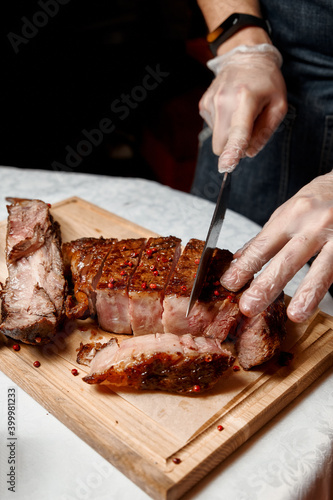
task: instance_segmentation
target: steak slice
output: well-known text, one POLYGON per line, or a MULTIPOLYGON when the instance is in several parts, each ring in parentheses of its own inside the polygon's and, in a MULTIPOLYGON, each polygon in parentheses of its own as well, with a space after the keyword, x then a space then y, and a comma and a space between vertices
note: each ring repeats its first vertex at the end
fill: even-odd
MULTIPOLYGON (((137 337, 133 337, 123 340, 120 345, 114 339, 109 343, 102 345, 95 355, 90 363, 90 374, 84 377, 84 381, 90 384, 98 384, 105 381, 116 386, 121 386, 144 390, 160 390, 181 393, 190 393, 207 390, 213 387, 223 374, 234 362, 234 358, 230 352, 222 348, 219 340, 200 337, 194 337, 189 334, 182 336, 166 333, 157 333, 137 337)), ((90 345, 86 350, 88 357, 92 349, 90 345)), ((88 362, 88 358, 82 360, 88 362)))
POLYGON ((95 316, 96 312, 96 293, 95 289, 100 278, 104 262, 109 252, 117 240, 113 238, 108 239, 102 238, 83 238, 63 244, 62 252, 65 265, 66 273, 72 288, 72 294, 67 297, 66 302, 66 316, 69 318, 79 318, 84 319, 90 316, 95 316))
POLYGON ((132 334, 131 320, 129 313, 129 306, 128 287, 132 276, 139 262, 146 241, 145 237, 136 239, 127 239, 118 241, 111 249, 104 263, 101 276, 96 288, 96 308, 98 320, 100 327, 107 331, 122 334, 132 334))
POLYGON ((162 321, 165 332, 181 335, 189 333, 193 335, 200 335, 202 332, 201 323, 207 324, 210 320, 210 315, 204 315, 205 319, 197 320, 196 312, 198 308, 198 303, 195 304, 190 316, 186 318, 186 314, 192 289, 201 255, 204 247, 204 242, 197 239, 191 239, 186 245, 175 267, 165 291, 163 306, 163 314, 162 321))
POLYGON ((150 238, 147 242, 142 254, 139 264, 131 279, 129 287, 129 308, 133 333, 135 335, 163 332, 162 318, 164 293, 166 287, 171 273, 175 267, 181 251, 181 240, 173 236, 163 237, 150 238))
POLYGON ((215 249, 202 290, 198 300, 193 307, 187 318, 186 313, 198 266, 204 246, 204 241, 192 239, 186 245, 167 286, 163 305, 164 309, 162 321, 164 326, 164 331, 182 335, 189 333, 193 335, 217 338, 223 341, 236 325, 239 312, 238 303, 238 295, 223 288, 219 280, 221 276, 232 260, 232 254, 226 250, 215 249))
POLYGON ((270 360, 280 349, 281 343, 286 335, 286 308, 284 300, 284 293, 282 292, 278 298, 261 313, 251 318, 246 317, 242 315, 235 333, 236 337, 236 350, 240 364, 246 370, 270 360))
POLYGON ((220 280, 221 277, 231 263, 233 256, 231 252, 227 250, 222 250, 217 247, 214 251, 203 287, 198 300, 201 309, 207 309, 211 311, 211 320, 204 330, 204 335, 211 338, 217 338, 221 341, 224 341, 228 335, 234 332, 238 323, 239 311, 239 299, 244 289, 236 293, 228 290, 221 285, 220 280))
POLYGON ((1 295, 2 309, 2 323, 0 327, 0 332, 8 336, 26 343, 47 343, 52 339, 64 317, 64 302, 66 287, 61 251, 61 238, 59 225, 50 214, 48 205, 40 200, 31 200, 14 198, 9 200, 14 204, 7 207, 9 215, 7 228, 6 257, 8 272, 8 277, 1 295))

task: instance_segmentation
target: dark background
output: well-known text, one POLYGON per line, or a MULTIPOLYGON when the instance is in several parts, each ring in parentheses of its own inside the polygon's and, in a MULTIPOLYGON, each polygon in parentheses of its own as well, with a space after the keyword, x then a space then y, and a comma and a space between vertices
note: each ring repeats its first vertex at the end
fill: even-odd
MULTIPOLYGON (((58 12, 52 16, 47 14, 47 25, 39 27, 26 43, 19 43, 17 55, 8 38, 9 33, 24 37, 22 30, 26 21, 43 23, 43 16, 36 17, 36 12, 44 12, 41 3, 47 4, 47 0, 33 1, 3 2, 0 8, 1 28, 1 135, 0 164, 28 168, 63 170, 151 178, 188 192, 192 180, 197 152, 197 135, 203 123, 198 113, 198 101, 212 77, 204 62, 210 55, 204 39, 206 28, 201 14, 195 1, 126 0, 83 2, 71 0, 65 5, 58 5, 58 12), (147 73, 146 66, 155 69, 157 66, 169 75, 136 106, 123 121, 110 108, 111 103, 140 84, 147 73), (67 147, 74 149, 84 137, 82 131, 97 128, 100 120, 107 117, 117 126, 111 134, 104 134, 102 143, 74 164, 66 164, 67 147)), ((50 9, 55 4, 57 0, 50 0, 50 9)))

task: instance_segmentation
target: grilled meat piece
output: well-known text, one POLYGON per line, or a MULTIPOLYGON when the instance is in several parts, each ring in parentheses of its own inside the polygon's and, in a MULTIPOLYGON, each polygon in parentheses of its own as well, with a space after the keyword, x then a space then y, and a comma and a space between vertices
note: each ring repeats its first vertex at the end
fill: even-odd
POLYGON ((95 316, 96 310, 96 294, 95 289, 101 275, 104 262, 110 250, 117 240, 112 238, 108 239, 100 238, 83 238, 70 242, 64 244, 62 250, 66 273, 73 288, 73 294, 68 296, 66 300, 66 316, 69 318, 79 318, 84 319, 90 316, 95 316))
POLYGON ((286 335, 286 308, 284 300, 284 293, 282 292, 278 298, 263 312, 251 318, 246 317, 242 315, 236 330, 236 350, 240 364, 246 370, 259 365, 271 359, 280 349, 280 345, 286 335))
MULTIPOLYGON (((84 377, 84 381, 90 384, 98 384, 105 381, 116 386, 124 386, 142 390, 161 390, 182 393, 202 392, 213 387, 223 374, 233 363, 234 359, 231 353, 221 347, 221 342, 215 339, 209 339, 201 337, 194 337, 189 334, 181 336, 168 333, 157 333, 123 340, 120 345, 113 339, 111 343, 104 344, 97 352, 90 363, 90 374, 84 377)), ((88 351, 92 348, 88 346, 88 351)))
POLYGON ((106 331, 122 334, 132 334, 131 319, 129 313, 129 306, 128 287, 132 276, 135 271, 140 259, 146 241, 143 237, 136 239, 132 239, 120 240, 113 246, 104 263, 102 273, 96 288, 96 308, 99 325, 106 331))
POLYGON ((205 242, 191 238, 179 259, 165 292, 163 319, 164 331, 182 335, 188 333, 193 335, 217 338, 223 341, 236 325, 239 312, 238 303, 238 295, 223 288, 219 280, 225 270, 232 260, 232 255, 229 251, 216 249, 213 254, 209 269, 199 298, 188 317, 185 317, 198 266, 205 242))
POLYGON ((212 320, 206 327, 204 331, 204 335, 211 338, 217 338, 222 341, 235 330, 238 322, 239 314, 239 299, 244 288, 237 293, 229 291, 222 286, 220 282, 220 278, 232 261, 233 255, 227 250, 223 250, 216 248, 213 253, 204 284, 198 300, 200 307, 204 309, 211 309, 212 313, 212 320))
POLYGON ((197 303, 193 309, 193 313, 186 319, 186 313, 198 266, 205 242, 197 239, 191 239, 185 247, 175 267, 165 291, 165 295, 163 305, 163 314, 162 321, 165 332, 171 332, 180 335, 188 333, 199 336, 202 332, 201 324, 209 322, 210 316, 208 313, 204 321, 199 319, 199 315, 194 314, 197 310, 197 303))
MULTIPOLYGON (((220 278, 232 260, 232 254, 226 250, 215 249, 199 299, 186 319, 186 312, 197 269, 204 245, 203 241, 191 239, 180 256, 180 239, 172 237, 150 238, 142 250, 143 239, 128 239, 116 245, 103 264, 101 259, 98 276, 102 276, 97 286, 97 314, 100 326, 104 329, 116 333, 133 333, 137 335, 166 332, 181 335, 190 334, 194 336, 212 338, 224 341, 228 335, 236 335, 240 363, 245 370, 269 360, 278 350, 285 334, 286 308, 282 296, 264 312, 252 319, 243 316, 239 310, 239 300, 247 285, 237 293, 226 290, 220 283, 220 278)), ((85 239, 84 243, 85 251, 88 257, 78 258, 72 271, 76 283, 77 299, 83 298, 77 307, 83 307, 87 315, 87 293, 82 285, 82 276, 88 274, 90 254, 100 252, 98 246, 101 239, 85 239)), ((71 250, 64 253, 65 263, 72 259, 71 250)), ((70 243, 75 248, 83 244, 78 241, 70 243)))
POLYGON ((164 293, 166 287, 170 276, 178 260, 181 250, 181 239, 172 236, 167 237, 162 237, 150 238, 147 242, 142 254, 139 264, 131 279, 129 287, 129 309, 133 334, 138 335, 153 333, 163 332, 162 318, 164 293))
POLYGON ((8 270, 8 277, 1 295, 2 308, 2 323, 0 327, 0 332, 8 336, 26 343, 47 343, 52 339, 64 317, 64 301, 66 288, 61 251, 61 238, 59 224, 53 220, 47 204, 39 200, 32 200, 11 198, 12 205, 7 207, 9 215, 8 219, 6 249, 6 259, 8 270))

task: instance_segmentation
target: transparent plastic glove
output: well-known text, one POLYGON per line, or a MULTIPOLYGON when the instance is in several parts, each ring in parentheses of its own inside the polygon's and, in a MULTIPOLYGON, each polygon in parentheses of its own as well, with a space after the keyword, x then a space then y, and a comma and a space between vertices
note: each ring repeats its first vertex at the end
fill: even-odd
POLYGON ((264 270, 253 280, 251 285, 243 294, 240 300, 240 309, 246 316, 253 316, 264 310, 280 293, 293 276, 308 262, 310 258, 318 254, 287 308, 288 317, 295 322, 302 322, 315 312, 318 305, 333 282, 333 170, 331 173, 318 177, 304 187, 294 196, 276 210, 258 235, 234 255, 235 259, 221 278, 221 282, 227 289, 238 290, 262 268, 264 264, 271 260, 264 270))
POLYGON ((263 148, 286 114, 287 109, 286 86, 280 70, 282 59, 279 51, 269 43, 252 46, 241 45, 223 55, 208 61, 207 66, 215 73, 216 77, 199 102, 199 112, 213 132, 213 152, 220 156, 218 168, 220 172, 231 172, 237 165, 240 159, 246 156, 253 157, 263 148))

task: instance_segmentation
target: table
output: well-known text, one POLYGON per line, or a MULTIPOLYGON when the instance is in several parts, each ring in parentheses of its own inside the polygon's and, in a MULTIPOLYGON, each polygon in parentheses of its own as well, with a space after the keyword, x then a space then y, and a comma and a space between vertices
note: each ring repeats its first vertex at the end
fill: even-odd
MULTIPOLYGON (((198 500, 230 498, 241 500, 328 500, 333 497, 333 368, 327 372, 290 405, 218 467, 185 496, 185 500, 198 500)), ((24 500, 39 498, 45 500, 133 500, 149 500, 146 494, 94 451, 2 373, 0 368, 0 499, 24 500), (11 449, 5 443, 8 388, 15 388, 17 400, 17 476, 15 480, 15 494, 7 490, 8 457, 11 449)), ((179 236, 185 243, 192 237, 205 239, 214 206, 209 202, 145 179, 112 177, 73 172, 47 171, 0 167, 0 221, 7 217, 5 196, 39 198, 52 204, 75 195, 160 234, 179 236)), ((227 211, 225 222, 218 246, 234 251, 255 235, 261 228, 233 211, 227 211)), ((284 290, 292 296, 307 269, 302 269, 284 290)), ((319 307, 333 316, 333 299, 327 295, 319 307)))

